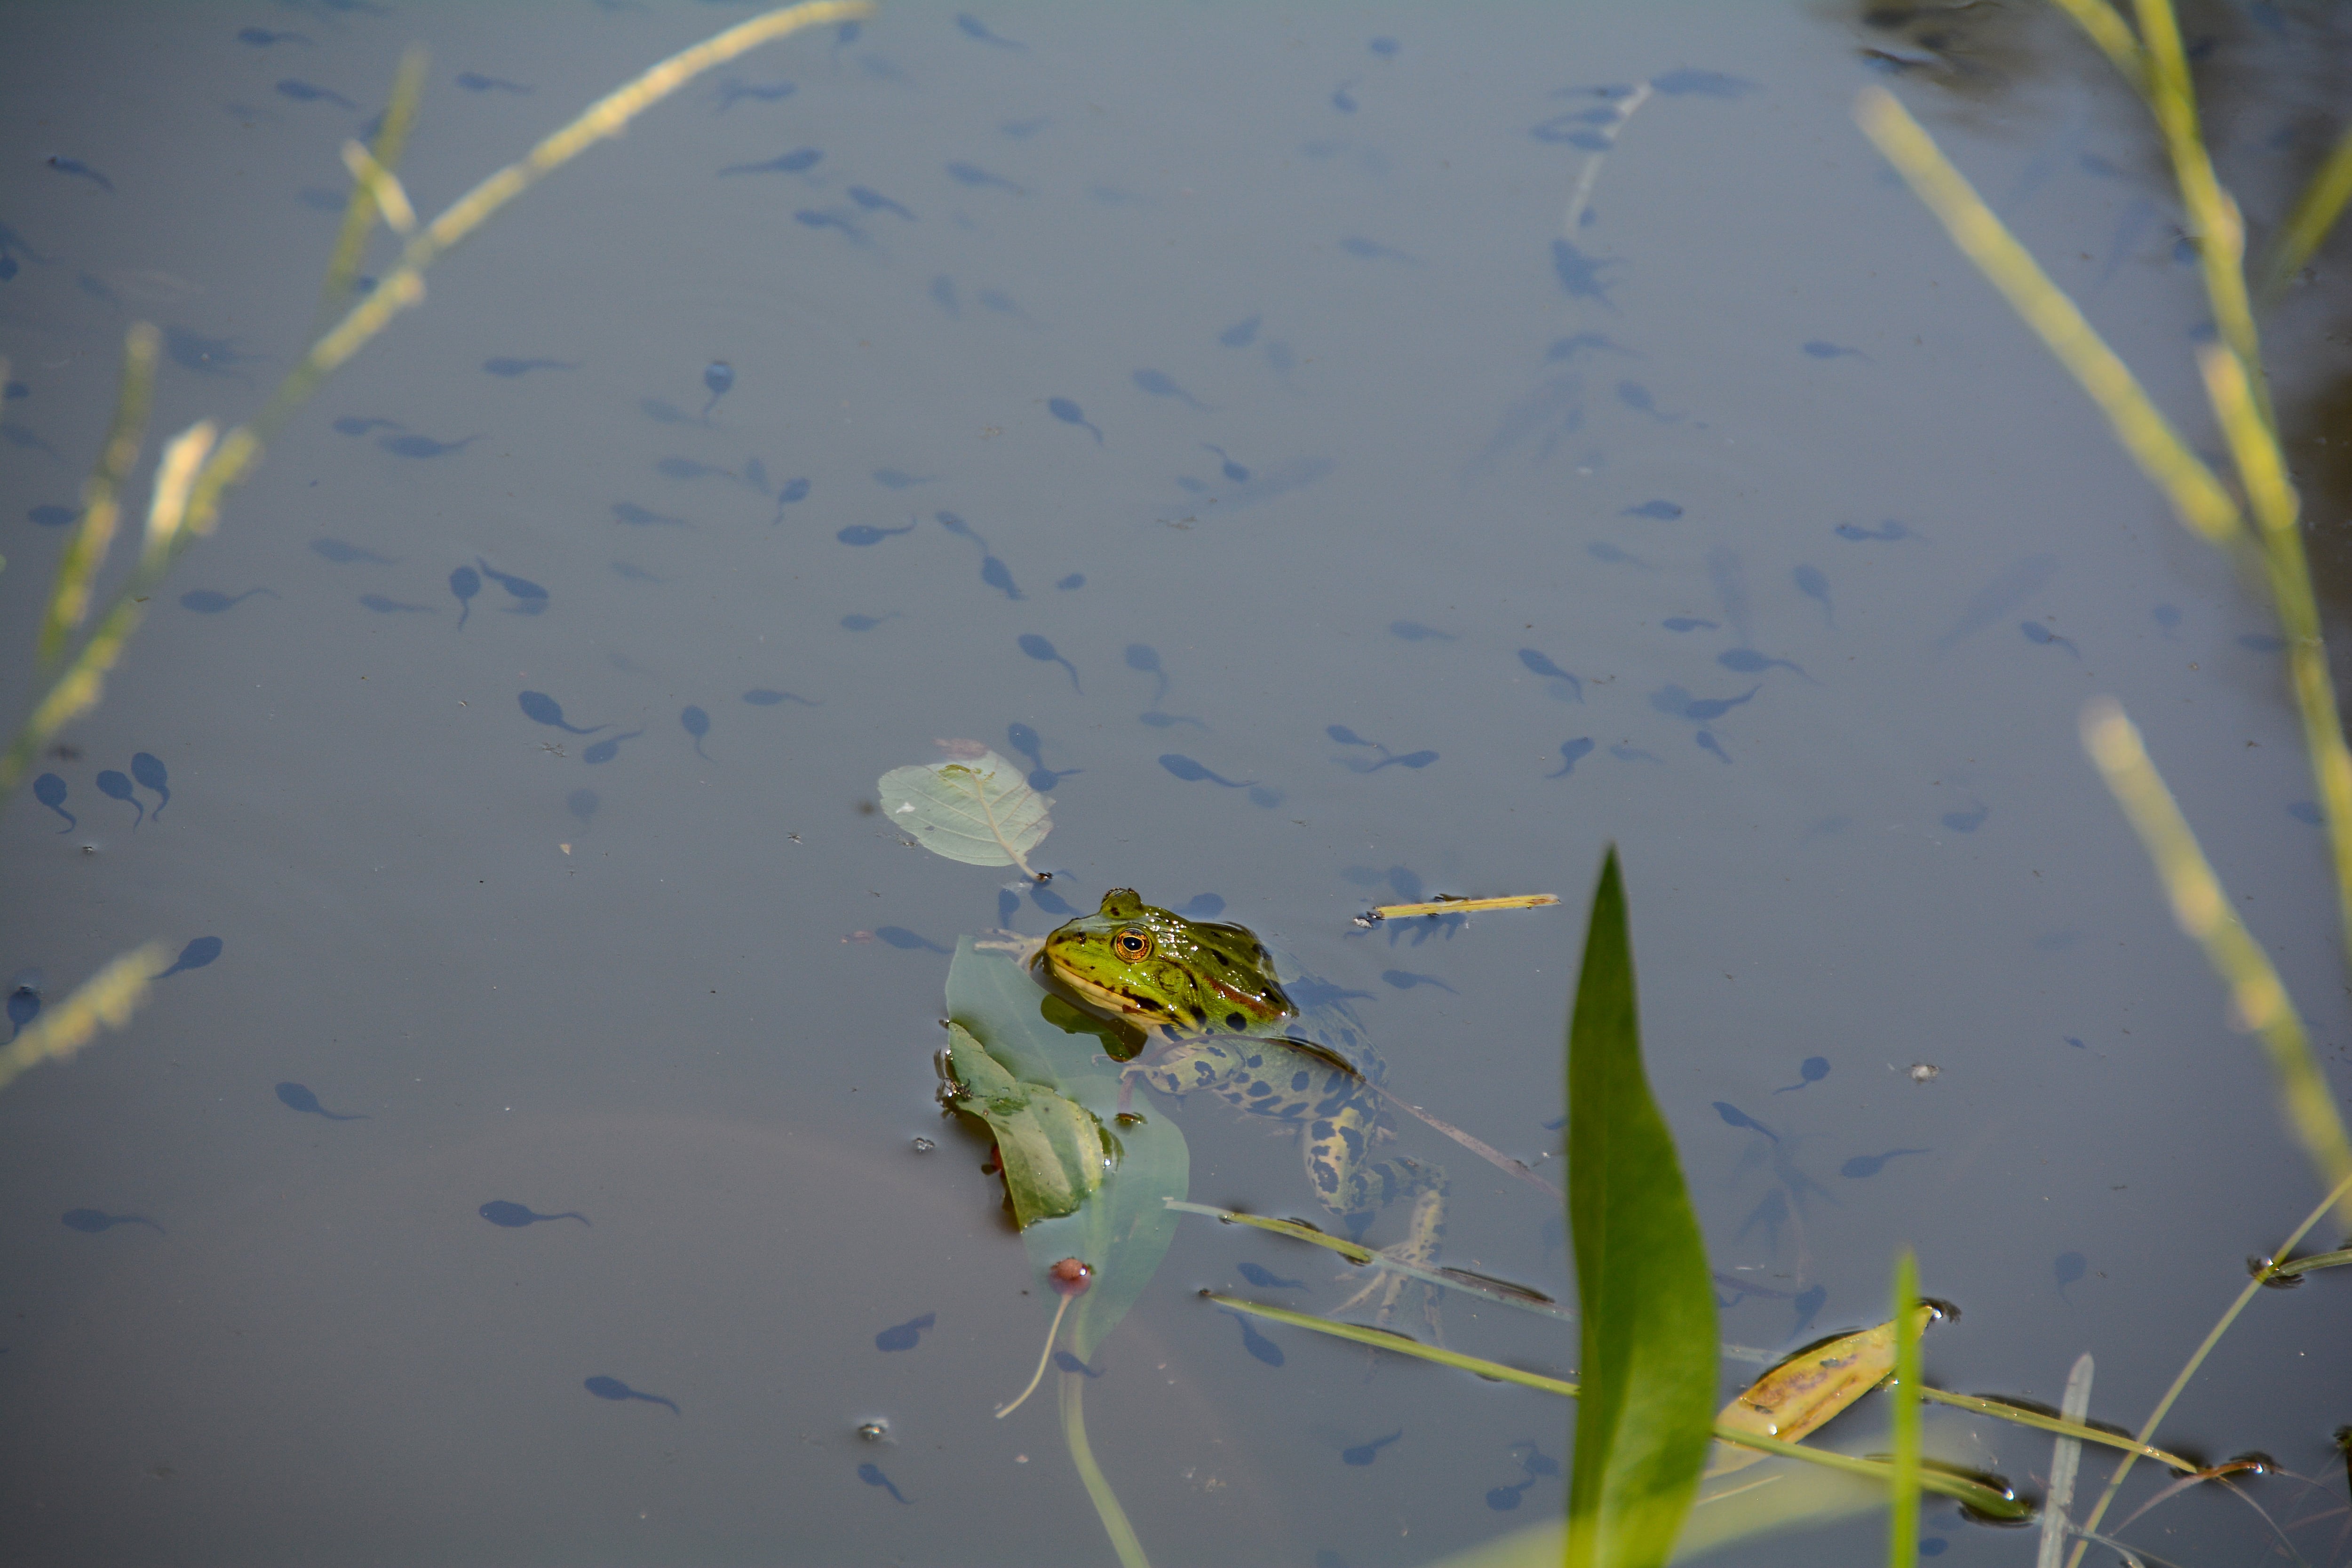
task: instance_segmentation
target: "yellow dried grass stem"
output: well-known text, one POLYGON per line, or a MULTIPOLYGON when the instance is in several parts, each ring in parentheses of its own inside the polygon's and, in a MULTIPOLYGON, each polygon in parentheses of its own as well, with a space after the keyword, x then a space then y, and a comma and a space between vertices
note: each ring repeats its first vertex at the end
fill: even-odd
POLYGON ((2277 296, 2315 253, 2352 197, 2352 125, 2347 125, 2326 160, 2322 164, 2281 226, 2263 272, 2262 293, 2266 304, 2277 296))
MULTIPOLYGON (((50 734, 100 700, 104 679, 142 616, 140 603, 190 544, 216 527, 222 498, 257 465, 266 441, 329 374, 387 325, 394 313, 425 299, 422 270, 518 194, 598 140, 621 133, 632 119, 695 77, 762 44, 808 26, 870 16, 875 8, 867 0, 814 0, 753 17, 662 62, 602 100, 534 149, 528 157, 485 180, 411 241, 397 267, 294 366, 254 420, 223 436, 184 489, 163 528, 152 513, 147 550, 131 582, 119 593, 81 651, 53 684, 0 759, 0 796, 14 789, 50 734)), ((422 66, 414 57, 404 66, 394 105, 414 102, 422 66)), ((395 138, 381 135, 373 159, 388 172, 397 157, 395 138)), ((352 195, 354 206, 373 215, 378 205, 365 184, 352 195)), ((338 268, 356 264, 341 251, 329 271, 331 289, 338 268)))
POLYGON ((1857 98, 1855 117, 1862 129, 1944 226, 1956 245, 1977 265, 2105 414, 2119 441, 2146 474, 2164 491, 2185 524, 2216 545, 2241 541, 2244 530, 2237 502, 2154 405, 2131 372, 2008 230, 1896 100, 1883 89, 1867 88, 1857 98))
POLYGON ((2220 184, 2201 135, 2194 89, 2171 0, 2134 0, 2147 68, 2145 96, 2167 143, 2217 325, 2223 338, 2256 376, 2252 394, 2265 425, 2273 423, 2268 392, 2260 380, 2260 344, 2243 271, 2244 224, 2237 204, 2220 184))
POLYGON ((58 1005, 46 1010, 0 1052, 0 1089, 44 1060, 67 1061, 95 1037, 101 1026, 121 1030, 146 998, 154 977, 169 957, 163 945, 151 942, 118 957, 58 1005))
MULTIPOLYGON (((383 203, 354 169, 355 186, 347 202, 322 286, 312 337, 343 307, 383 203)), ((387 172, 397 168, 420 105, 425 80, 427 59, 423 50, 413 48, 404 56, 373 147, 365 151, 375 166, 387 172)), ((344 157, 347 167, 352 163, 347 151, 344 157)))
MULTIPOLYGON (((2230 990, 2237 1025, 2256 1035, 2264 1046, 2289 1124, 2323 1180, 2334 1185, 2352 1177, 2352 1146, 2292 1000, 2266 954, 2246 930, 2130 721, 2113 700, 2100 698, 2085 707, 2081 724, 2084 745, 2147 847, 2182 931, 2203 947, 2210 963, 2230 990)), ((2352 1196, 2347 1196, 2341 1217, 2352 1226, 2352 1196)))
POLYGON ((38 658, 44 667, 53 666, 64 654, 68 638, 87 618, 96 580, 110 550, 119 521, 121 491, 139 453, 148 418, 161 337, 152 324, 135 322, 127 334, 121 376, 112 423, 93 470, 84 486, 82 511, 60 560, 38 637, 38 658))
POLYGON ((105 678, 119 660, 129 637, 143 618, 142 590, 159 579, 171 553, 171 542, 182 530, 192 480, 213 440, 214 427, 207 421, 191 428, 168 446, 158 468, 148 523, 148 545, 131 585, 119 595, 109 611, 20 729, 0 763, 0 797, 14 790, 54 734, 102 700, 105 678))
POLYGON ((1549 893, 1468 899, 1445 899, 1419 902, 1378 906, 1371 912, 1384 920, 1426 915, 1464 914, 1497 910, 1538 908, 1559 904, 1558 897, 1549 893))
POLYGON ((2329 838, 2339 900, 2339 923, 2348 952, 2352 952, 2352 751, 2347 751, 2323 641, 2322 626, 2299 522, 2299 501, 2274 432, 2254 403, 2252 378, 2237 354, 2220 345, 2208 345, 2199 355, 2210 402, 2228 442, 2255 521, 2275 605, 2287 642, 2288 670, 2329 838))

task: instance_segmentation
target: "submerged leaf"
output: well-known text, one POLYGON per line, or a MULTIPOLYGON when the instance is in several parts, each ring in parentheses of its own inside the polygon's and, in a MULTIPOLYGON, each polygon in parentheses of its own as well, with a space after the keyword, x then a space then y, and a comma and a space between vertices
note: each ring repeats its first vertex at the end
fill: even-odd
MULTIPOLYGON (((1725 1406, 1717 1418, 1719 1426, 1796 1442, 1820 1428, 1894 1373, 1896 1349, 1893 1319, 1873 1328, 1834 1338, 1783 1361, 1725 1406)), ((1710 1477, 1736 1472, 1768 1457, 1758 1450, 1728 1447, 1720 1449, 1707 1472, 1710 1477)), ((1923 1301, 1916 1310, 1920 1328, 1940 1316, 1937 1307, 1923 1301)))
POLYGON ((1567 1561, 1571 1568, 1643 1568, 1664 1563, 1693 1500, 1708 1444, 1717 1384, 1717 1325, 1708 1264, 1669 1130, 1649 1090, 1642 1060, 1636 980, 1621 875, 1612 847, 1594 895, 1568 1040, 1570 1218, 1580 1304, 1583 1386, 1576 1423, 1567 1561))
POLYGON ((1017 1079, 961 1026, 950 1023, 949 1061, 958 1092, 957 1108, 985 1121, 996 1140, 998 1156, 1018 1225, 1024 1229, 1039 1220, 1071 1215, 1100 1187, 1118 1148, 1093 1113, 1046 1086, 1017 1079))
POLYGON ((887 772, 877 783, 881 804, 890 821, 934 853, 968 865, 1016 865, 1025 875, 1035 876, 1024 858, 1050 831, 1050 799, 1030 788, 1022 769, 992 751, 974 760, 905 766, 887 772))

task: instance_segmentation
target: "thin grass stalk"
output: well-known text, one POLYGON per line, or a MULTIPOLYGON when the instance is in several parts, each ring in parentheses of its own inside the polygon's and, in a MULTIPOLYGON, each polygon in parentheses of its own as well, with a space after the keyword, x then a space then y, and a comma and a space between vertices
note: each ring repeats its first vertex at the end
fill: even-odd
POLYGON ((2147 68, 2139 40, 2115 8, 2105 0, 2052 0, 2056 6, 2076 23, 2143 100, 2147 94, 2147 68))
MULTIPOLYGON (((2052 1416, 1994 1398, 1953 1393, 1923 1384, 1919 1387, 1920 1398, 2053 1433, 2072 1442, 2092 1442, 2133 1453, 2182 1473, 2190 1473, 2200 1468, 2187 1459, 2126 1436, 2088 1426, 2078 1416, 2052 1416)), ((2273 1272, 2282 1274, 2294 1271, 2284 1265, 2273 1272)))
POLYGON ((2325 649, 2323 627, 2299 522, 2299 501, 2274 431, 2254 405, 2252 375, 2238 356, 2220 345, 2210 345, 2199 354, 2208 393, 2241 477, 2262 545, 2275 606, 2287 643, 2288 670, 2333 856, 2339 901, 2339 926, 2352 959, 2352 751, 2347 751, 2325 649))
POLYGON ((2265 426, 2275 426, 2268 390, 2262 379, 2260 342, 2243 268, 2245 236, 2242 215, 2233 198, 2220 184, 2200 132, 2194 89, 2171 0, 2134 0, 2147 71, 2147 100, 2163 135, 2193 235, 2217 327, 2253 376, 2252 397, 2265 426))
POLYGON ((1082 1406, 1084 1377, 1066 1373, 1060 1379, 1059 1405, 1066 1445, 1089 1498, 1094 1504, 1122 1568, 1150 1568, 1139 1538, 1092 1454, 1085 1428, 1082 1406))
MULTIPOLYGON (((2181 930, 2203 947, 2209 961, 2230 990, 2237 1024, 2263 1040, 2291 1129, 2323 1179, 2334 1185, 2352 1177, 2352 1145, 2294 1005, 2265 952, 2249 933, 2149 757, 2137 731, 2113 700, 2096 698, 2083 710, 2083 743, 2140 837, 2155 866, 2181 930)), ((2342 1217, 2352 1226, 2352 1196, 2347 1196, 2342 1217)))
MULTIPOLYGON (((2188 1360, 2136 1436, 2145 1445, 2208 1356, 2249 1302, 2273 1276, 2266 1267, 2254 1274, 2188 1360)), ((2100 1497, 2078 1531, 2081 1537, 2068 1561, 2068 1568, 2079 1568, 2088 1545, 2138 1456, 2127 1452, 2118 1464, 2100 1497)), ((2277 1249, 2273 1257, 2288 1255, 2334 1206, 2352 1196, 2352 1176, 2346 1177, 2321 1201, 2277 1249)))
POLYGON ((2258 293, 2264 304, 2273 303, 2321 246, 2352 196, 2352 126, 2347 124, 2326 160, 2315 173, 2273 239, 2258 293))
POLYGON ((1974 262, 2105 414, 2117 438, 2145 474, 2163 490, 2186 525, 2212 543, 2228 546, 2244 539, 2244 525, 2236 500, 2147 397, 2130 370, 2088 323, 2071 300, 2058 289, 1893 95, 1874 86, 1859 93, 1854 115, 1863 131, 1944 226, 1958 247, 1974 262))
MULTIPOLYGON (((1208 1291, 1203 1299, 1228 1308, 1329 1336, 1473 1373, 1478 1376, 1575 1398, 1580 1393, 1579 1384, 1423 1344, 1402 1335, 1208 1291)), ((1712 1430, 1717 1439, 1885 1483, 1891 1474, 1889 1464, 1716 1425, 1712 1430)), ((2030 1506, 1972 1479, 1922 1467, 1918 1479, 1920 1488, 1958 1500, 1990 1517, 2013 1520, 2029 1516, 2030 1506)))
MULTIPOLYGON (((367 182, 355 179, 322 284, 315 336, 344 304, 365 252, 366 244, 382 205, 367 182)), ((397 170, 415 119, 425 81, 427 58, 422 48, 412 48, 404 56, 373 143, 368 150, 374 163, 386 172, 397 170)))
POLYGON ((54 667, 88 616, 96 578, 103 567, 117 530, 121 489, 137 458, 150 413, 161 336, 151 323, 134 323, 126 336, 122 371, 111 425, 83 492, 83 510, 60 559, 38 637, 37 654, 43 668, 54 667))
POLYGON ((164 946, 150 942, 118 957, 57 1006, 47 1010, 0 1051, 0 1089, 42 1060, 67 1061, 95 1037, 101 1026, 121 1030, 144 1001, 154 976, 169 957, 164 946))
POLYGON ((11 793, 53 735, 103 698, 104 682, 144 615, 144 591, 159 580, 169 557, 170 542, 181 531, 192 481, 213 441, 214 426, 206 421, 187 430, 167 446, 155 477, 144 552, 129 584, 19 731, 0 763, 0 799, 11 793))
POLYGON ((159 535, 151 526, 148 556, 111 604, 80 656, 58 678, 0 760, 0 795, 13 790, 47 737, 98 700, 104 678, 140 618, 138 604, 192 543, 216 527, 222 500, 259 461, 265 445, 322 379, 384 328, 399 310, 420 302, 425 294, 421 272, 517 195, 598 141, 620 134, 635 116, 692 79, 761 44, 808 26, 866 16, 875 11, 868 0, 813 0, 751 18, 666 60, 608 96, 537 146, 525 159, 495 174, 446 211, 409 244, 398 266, 298 362, 252 422, 230 430, 196 473, 171 530, 159 535))
POLYGON ((2352 1247, 2347 1247, 2273 1265, 2266 1271, 2272 1279, 2297 1279, 2305 1274, 2324 1269, 2352 1265, 2352 1247))
POLYGON ((299 361, 249 426, 232 432, 195 487, 189 521, 198 535, 211 531, 222 492, 241 480, 288 416, 310 395, 315 385, 378 334, 400 310, 423 302, 423 272, 516 197, 596 142, 623 133, 634 119, 698 75, 767 42, 809 26, 872 16, 871 0, 809 0, 804 4, 755 16, 660 62, 594 104, 535 146, 524 158, 494 173, 454 203, 408 242, 396 266, 299 361))
POLYGON ((1907 1247, 1897 1256, 1894 1283, 1895 1367, 1890 1393, 1894 1440, 1886 1561, 1890 1568, 1916 1568, 1921 1468, 1920 1348, 1921 1316, 1917 1310, 1917 1272, 1915 1256, 1907 1247))

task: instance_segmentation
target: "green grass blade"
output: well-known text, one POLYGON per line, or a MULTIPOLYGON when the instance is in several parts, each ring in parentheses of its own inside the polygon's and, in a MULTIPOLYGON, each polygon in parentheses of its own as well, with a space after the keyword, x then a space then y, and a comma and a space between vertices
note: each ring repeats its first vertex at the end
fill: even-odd
POLYGON ((2352 125, 2348 125, 2289 214, 2276 237, 2263 272, 2261 292, 2264 302, 2273 301, 2317 251, 2352 196, 2352 125))
POLYGON ((111 426, 83 493, 82 511, 59 563, 38 637, 38 658, 44 668, 52 666, 63 656, 68 639, 88 616, 95 580, 108 557, 118 525, 121 490, 137 458, 149 416, 160 338, 152 324, 136 322, 127 333, 121 377, 111 426))
POLYGON ((1894 1440, 1887 1560, 1890 1568, 1915 1568, 1917 1557, 1921 1442, 1919 1321, 1916 1266, 1913 1253, 1906 1247, 1897 1257, 1895 1278, 1893 1317, 1895 1337, 1895 1372, 1889 1387, 1894 1440))
POLYGON ((1106 1530, 1122 1568, 1150 1568, 1139 1539, 1116 1496, 1091 1453, 1083 1420, 1082 1399, 1085 1379, 1081 1374, 1064 1373, 1060 1379, 1059 1404, 1066 1440, 1076 1468, 1106 1530))
MULTIPOLYGON (((2352 1144, 2292 1001, 2263 948, 2248 933, 2168 790, 2147 756, 2138 732, 2113 700, 2100 698, 2084 708, 2082 742, 2142 839, 2154 863, 2182 931, 2202 946, 2212 967, 2230 989, 2236 1023, 2259 1037, 2264 1047, 2289 1125, 2321 1179, 2332 1185, 2352 1177, 2352 1144)), ((2347 1197, 2340 1217, 2352 1226, 2352 1197, 2347 1197)))
POLYGON ((2185 524, 2214 544, 2236 543, 2245 532, 2236 501, 2158 411, 2132 374, 1985 204, 1892 94, 1873 87, 1859 94, 1855 113, 1862 129, 1944 226, 1958 247, 1975 263, 2105 414, 2120 443, 2152 481, 2166 494, 2185 524))
MULTIPOLYGON (((380 211, 380 202, 366 182, 355 178, 321 288, 319 325, 322 328, 333 313, 342 309, 363 257, 365 246, 380 211)), ((422 48, 412 48, 403 58, 375 139, 369 151, 376 164, 386 172, 396 171, 416 116, 425 81, 427 58, 422 48)))
MULTIPOLYGON (((1419 1342, 1397 1333, 1213 1292, 1203 1292, 1203 1299, 1217 1305, 1315 1332, 1468 1372, 1484 1378, 1573 1397, 1580 1395, 1580 1384, 1419 1342)), ((1714 1426, 1706 1435, 1714 1438, 1885 1484, 1894 1473, 1889 1463, 1782 1440, 1724 1426, 1714 1426)), ((1921 1488, 1959 1500, 1991 1518, 2012 1521, 2029 1517, 2031 1507, 1971 1478, 1923 1467, 1917 1482, 1921 1488)))
POLYGON ((1621 871, 1613 846, 1606 856, 1591 907, 1583 963, 1568 1035, 1568 1212, 1577 1266, 1584 1384, 1577 1413, 1566 1559, 1570 1568, 1648 1568, 1664 1563, 1694 1498, 1712 1432, 1717 1378, 1715 1301, 1703 1243, 1668 1127, 1651 1095, 1642 1063, 1636 982, 1621 871))

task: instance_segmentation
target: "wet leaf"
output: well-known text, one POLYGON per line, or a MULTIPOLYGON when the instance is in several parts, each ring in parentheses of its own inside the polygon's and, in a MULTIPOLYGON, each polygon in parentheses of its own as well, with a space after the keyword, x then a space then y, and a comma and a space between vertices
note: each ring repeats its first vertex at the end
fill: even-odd
POLYGON ((1023 769, 990 750, 978 758, 891 769, 877 781, 882 807, 891 822, 933 852, 958 862, 984 866, 1013 865, 1034 878, 1025 857, 1051 830, 1050 799, 1029 788, 1023 769))
MULTIPOLYGON (((1828 1422, 1894 1373, 1896 1349, 1893 1319, 1873 1328, 1839 1337, 1785 1360, 1727 1405, 1716 1418, 1721 1427, 1798 1442, 1828 1422)), ((1768 1456, 1755 1449, 1721 1447, 1707 1472, 1710 1477, 1736 1472, 1768 1456)), ((1938 1316, 1935 1306, 1923 1302, 1917 1309, 1921 1328, 1938 1316)))
POLYGON ((961 1026, 950 1024, 950 1063, 959 1093, 957 1108, 985 1121, 995 1138, 999 1160, 1018 1225, 1024 1230, 1037 1221, 1074 1214, 1101 1185, 1118 1148, 1091 1112, 1046 1086, 1017 1079, 961 1026))
POLYGON ((1075 1256, 1096 1268, 1093 1285, 1073 1306, 1066 1342, 1086 1361, 1141 1295, 1165 1256, 1181 1218, 1163 1200, 1184 1198, 1189 1185, 1189 1148, 1175 1123, 1155 1114, 1118 1123, 1119 1074, 1100 1059, 1103 1042, 1092 1032, 1066 1030, 1048 1021, 1048 996, 1021 966, 1001 953, 981 952, 968 936, 960 941, 946 986, 949 1015, 953 1023, 985 1043, 991 1058, 1022 1081, 1047 1085, 1115 1130, 1121 1155, 1095 1194, 1077 1212, 1027 1226, 1023 1240, 1040 1276, 1058 1258, 1075 1256))
POLYGON ((1612 847, 1593 898, 1583 963, 1569 1032, 1568 1207, 1581 1311, 1582 1391, 1577 1415, 1566 1560, 1570 1568, 1637 1568, 1664 1563, 1693 1500, 1708 1445, 1717 1364, 1715 1304, 1700 1228, 1691 1207, 1670 1131, 1651 1094, 1642 1063, 1636 980, 1619 864, 1612 847))

